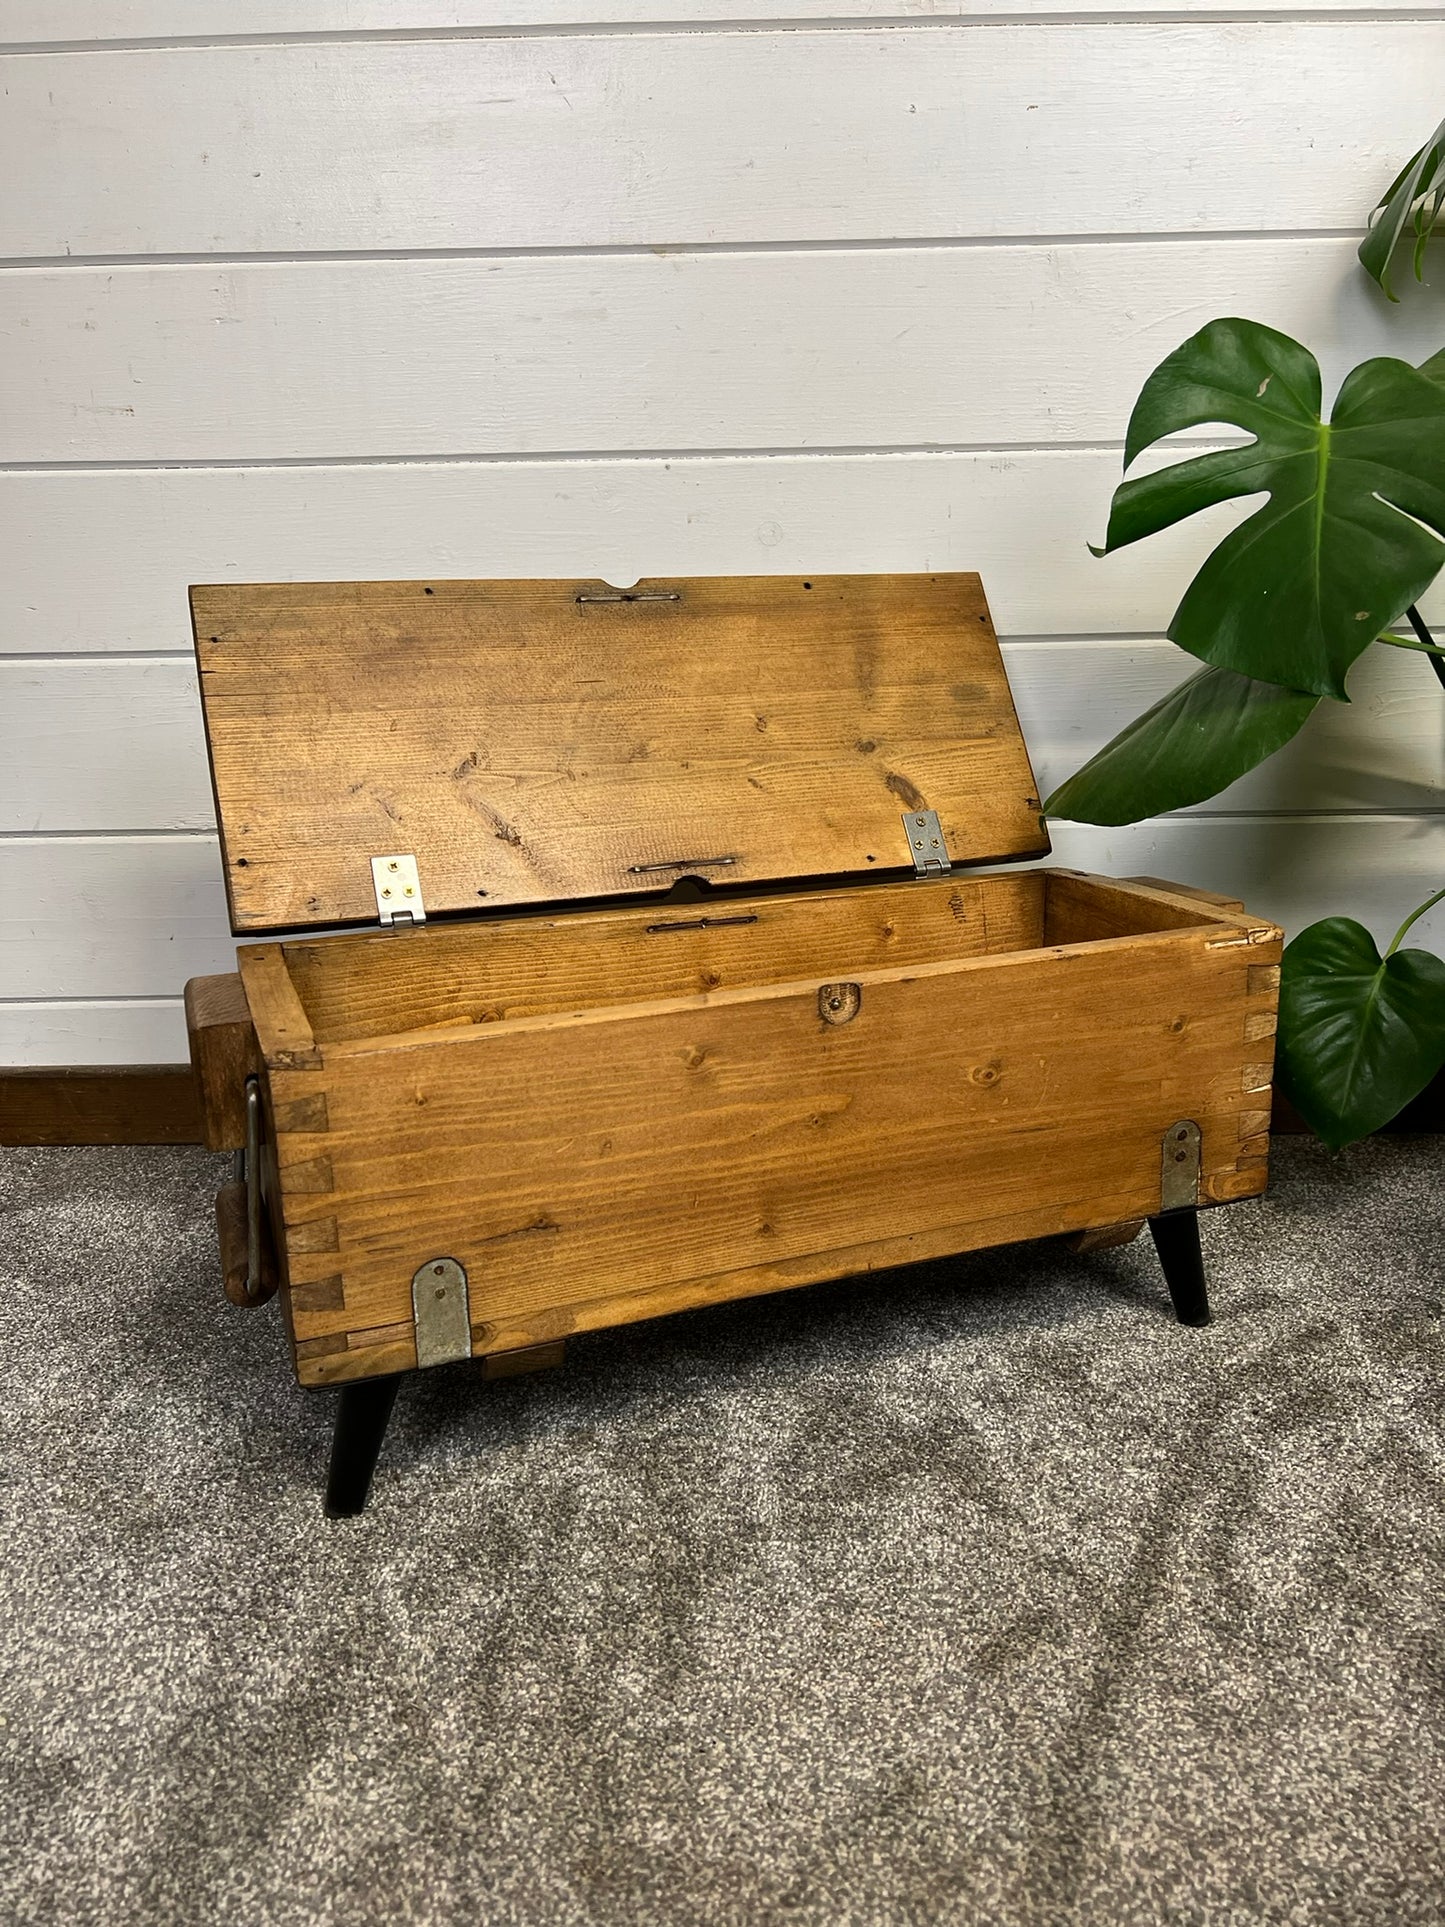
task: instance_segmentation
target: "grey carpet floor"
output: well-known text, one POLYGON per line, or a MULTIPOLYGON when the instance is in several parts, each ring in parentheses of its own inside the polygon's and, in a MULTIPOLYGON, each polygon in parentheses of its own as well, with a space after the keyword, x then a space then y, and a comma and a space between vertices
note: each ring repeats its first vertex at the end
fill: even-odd
POLYGON ((1148 1243, 1082 1260, 1040 1245, 725 1308, 578 1341, 563 1372, 486 1386, 466 1367, 441 1368, 405 1389, 368 1515, 328 1525, 318 1502, 333 1396, 301 1394, 288 1375, 278 1313, 231 1310, 214 1285, 210 1202, 223 1165, 195 1150, 0 1152, 0 1584, 0 1920, 9 1923, 585 1923, 1175 1927, 1425 1923, 1445 1917, 1441 1259, 1445 1190, 1439 1141, 1393 1139, 1332 1160, 1310 1143, 1285 1142, 1270 1198, 1207 1219, 1218 1322, 1202 1333, 1172 1324, 1148 1243))

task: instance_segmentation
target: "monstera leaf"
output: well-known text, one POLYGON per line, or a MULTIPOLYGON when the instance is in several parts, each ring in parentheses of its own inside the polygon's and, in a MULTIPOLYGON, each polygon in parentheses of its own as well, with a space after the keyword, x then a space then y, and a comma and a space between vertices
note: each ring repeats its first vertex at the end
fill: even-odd
POLYGON ((1345 700, 1344 673, 1362 651, 1424 591, 1445 559, 1445 356, 1417 368, 1391 358, 1367 361, 1346 377, 1329 423, 1321 419, 1321 373, 1310 351, 1286 336, 1249 320, 1221 319, 1207 325, 1166 359, 1147 380, 1129 421, 1125 466, 1165 434, 1226 421, 1255 437, 1248 446, 1211 452, 1123 483, 1114 496, 1104 553, 1125 546, 1224 500, 1264 491, 1270 498, 1220 543, 1190 584, 1169 628, 1170 637, 1201 661, 1262 681, 1345 700))
POLYGON ((1408 227, 1414 234, 1413 264, 1416 280, 1423 280, 1423 263, 1426 246, 1439 221, 1445 201, 1445 122, 1432 137, 1406 164, 1374 211, 1369 231, 1357 251, 1361 263, 1392 301, 1398 300, 1388 282, 1390 263, 1408 227))
POLYGON ((1131 723, 1068 780, 1046 801, 1046 811, 1068 819, 1103 825, 1120 825, 1194 804, 1215 795, 1294 737, 1320 698, 1244 677, 1228 669, 1202 669, 1131 723))
POLYGON ((1421 949, 1394 949, 1382 960, 1371 934, 1352 918, 1330 917, 1307 928, 1285 948, 1281 976, 1277 1073, 1281 1086, 1313 1129, 1335 1150, 1380 1128, 1423 1089, 1445 1062, 1445 962, 1421 949))

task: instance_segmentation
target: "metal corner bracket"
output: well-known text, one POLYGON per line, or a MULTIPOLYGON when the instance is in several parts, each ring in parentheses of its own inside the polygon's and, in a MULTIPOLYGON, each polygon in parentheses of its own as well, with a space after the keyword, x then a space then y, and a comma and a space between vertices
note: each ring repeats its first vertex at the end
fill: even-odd
POLYGON ((1181 1119, 1167 1129, 1162 1138, 1161 1212, 1193 1208, 1200 1203, 1201 1154, 1202 1142, 1200 1127, 1194 1120, 1181 1119))
POLYGON ((413 1275, 412 1291, 417 1367, 422 1368, 471 1357, 472 1349, 467 1272, 455 1258, 441 1256, 426 1260, 413 1275))

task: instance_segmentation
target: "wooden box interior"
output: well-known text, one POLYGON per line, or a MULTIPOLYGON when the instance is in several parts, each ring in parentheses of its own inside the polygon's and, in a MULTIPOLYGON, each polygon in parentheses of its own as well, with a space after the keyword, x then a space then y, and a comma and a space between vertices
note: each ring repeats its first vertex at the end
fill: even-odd
POLYGON ((1057 947, 1201 926, 1212 919, 1206 906, 1059 870, 943 877, 853 888, 625 906, 553 917, 530 916, 287 942, 279 946, 316 1046, 494 1024, 522 1018, 684 998, 752 986, 847 979, 871 971, 1057 947))

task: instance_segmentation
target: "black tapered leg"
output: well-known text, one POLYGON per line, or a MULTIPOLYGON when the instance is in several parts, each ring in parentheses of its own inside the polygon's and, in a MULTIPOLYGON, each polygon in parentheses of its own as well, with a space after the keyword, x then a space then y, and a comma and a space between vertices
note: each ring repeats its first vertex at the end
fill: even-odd
POLYGON ((1178 1319, 1187 1326, 1203 1326, 1211 1322, 1198 1226, 1198 1211, 1191 1209, 1181 1209, 1149 1219, 1150 1229, 1178 1319))
POLYGON ((327 1517, 347 1517, 361 1514, 366 1504, 374 1470, 400 1382, 400 1374, 346 1383, 341 1389, 330 1461, 325 1507, 327 1517))

